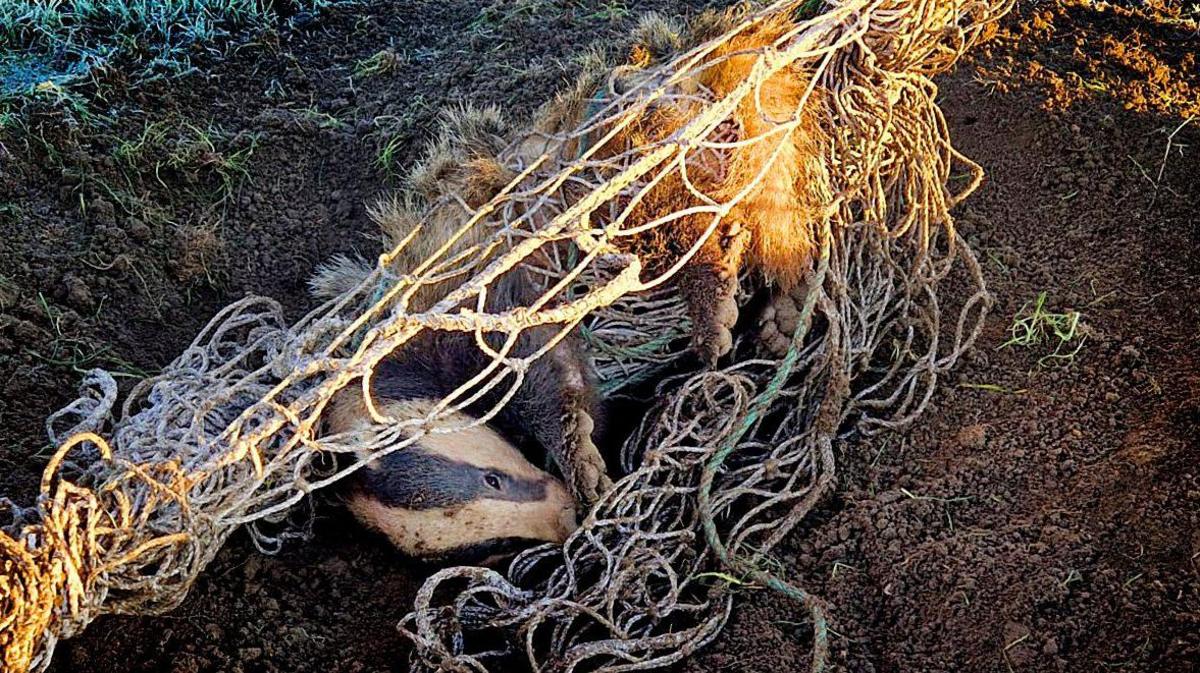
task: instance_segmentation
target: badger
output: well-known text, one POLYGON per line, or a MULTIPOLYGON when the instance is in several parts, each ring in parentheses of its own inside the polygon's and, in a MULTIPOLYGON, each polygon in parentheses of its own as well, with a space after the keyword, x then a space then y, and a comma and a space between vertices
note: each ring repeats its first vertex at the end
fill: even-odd
MULTIPOLYGON (((589 506, 612 484, 593 436, 603 431, 603 415, 590 360, 573 330, 530 365, 514 394, 505 402, 505 384, 480 395, 464 411, 452 413, 414 443, 367 463, 350 481, 347 496, 348 509, 368 527, 381 532, 403 553, 419 560, 442 562, 494 562, 533 542, 562 542, 574 529, 578 509, 589 506), (487 424, 477 421, 494 410, 487 424)), ((493 113, 446 114, 436 137, 426 149, 427 159, 414 168, 404 197, 383 200, 369 211, 390 247, 407 240, 390 264, 392 273, 407 274, 450 241, 473 210, 490 199, 487 167, 471 163, 481 147, 496 152, 501 139, 493 133, 493 113), (456 159, 434 179, 428 170, 431 157, 456 159)), ((437 404, 490 366, 493 357, 478 346, 475 332, 424 330, 378 364, 371 378, 371 399, 390 419, 425 419, 437 404)), ((416 289, 408 304, 411 311, 424 311, 503 252, 485 226, 471 228, 451 243, 447 258, 462 256, 465 266, 416 289)), ((495 313, 534 304, 543 292, 528 268, 520 265, 502 274, 488 289, 485 309, 495 313)), ((371 270, 363 261, 340 256, 320 269, 309 284, 318 297, 335 297, 359 283, 371 270)), ((370 430, 371 420, 358 385, 339 392, 324 420, 328 434, 370 430)), ((536 326, 522 331, 509 355, 521 358, 543 350, 559 334, 558 326, 536 326)), ((488 349, 500 350, 504 334, 483 334, 488 349)))
MULTIPOLYGON (((589 505, 611 485, 604 461, 591 436, 601 413, 586 355, 573 334, 535 362, 513 399, 486 426, 425 438, 368 466, 354 483, 349 508, 370 527, 383 531, 399 549, 419 558, 495 558, 528 541, 560 541, 573 529, 576 507, 589 505), (527 460, 539 454, 562 481, 527 460)), ((662 273, 699 243, 698 251, 676 280, 693 325, 692 349, 710 365, 732 348, 739 278, 745 267, 764 286, 784 295, 796 289, 813 262, 813 227, 832 198, 822 156, 826 141, 810 105, 803 106, 798 130, 788 135, 768 133, 775 123, 792 118, 810 91, 811 74, 790 67, 767 79, 758 95, 749 95, 709 140, 726 142, 715 157, 701 152, 689 166, 689 182, 712 200, 723 202, 742 196, 714 233, 701 241, 711 218, 691 215, 620 242, 641 257, 649 273, 662 273), (743 146, 735 141, 754 137, 760 140, 743 146)), ((439 132, 408 176, 406 197, 384 202, 371 211, 390 247, 409 238, 392 265, 395 273, 406 273, 444 245, 466 220, 517 179, 520 168, 549 153, 562 166, 609 134, 602 126, 581 141, 563 134, 586 121, 591 111, 653 75, 652 65, 724 32, 736 22, 736 14, 707 12, 685 30, 653 14, 641 21, 628 63, 615 67, 596 57, 586 64, 575 85, 541 108, 528 128, 515 128, 497 108, 462 108, 444 113, 439 132)), ((720 99, 746 78, 757 59, 753 50, 778 42, 794 24, 785 18, 757 23, 706 55, 695 75, 673 85, 675 94, 647 109, 644 116, 592 149, 594 158, 612 157, 666 140, 692 118, 698 98, 720 99)), ((469 333, 423 334, 383 363, 371 390, 397 416, 415 419, 490 363, 469 333)), ((421 311, 488 263, 498 250, 482 222, 453 242, 450 253, 492 251, 444 280, 417 288, 411 307, 421 311)), ((633 222, 647 222, 700 203, 676 173, 659 178, 634 208, 633 222)), ((529 268, 519 267, 506 273, 488 295, 489 307, 497 310, 528 305, 541 294, 529 268)), ((366 264, 341 257, 321 270, 311 284, 318 295, 336 296, 370 273, 366 264)), ((330 431, 346 431, 368 423, 363 401, 348 393, 334 404, 330 431)), ((542 328, 523 333, 516 354, 531 353, 547 343, 553 330, 542 328)), ((494 393, 478 400, 463 422, 500 402, 494 393)), ((495 349, 499 335, 488 336, 495 349)))

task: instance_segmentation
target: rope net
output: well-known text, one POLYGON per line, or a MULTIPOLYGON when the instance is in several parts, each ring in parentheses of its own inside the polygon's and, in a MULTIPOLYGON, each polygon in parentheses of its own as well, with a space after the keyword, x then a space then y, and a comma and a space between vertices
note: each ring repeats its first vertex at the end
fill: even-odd
MULTIPOLYGON (((416 226, 355 283, 291 326, 272 299, 249 297, 222 310, 173 364, 133 388, 118 408, 115 380, 99 369, 85 377, 79 399, 46 421, 56 446, 32 508, 0 499, 0 657, 5 671, 44 670, 57 640, 77 633, 101 613, 149 614, 173 609, 232 532, 246 525, 261 549, 275 549, 290 528, 276 526, 299 501, 380 456, 446 429, 439 421, 489 395, 497 400, 483 423, 517 391, 532 364, 569 335, 581 332, 595 361, 602 392, 614 396, 657 381, 653 407, 620 449, 624 475, 604 491, 568 542, 526 550, 503 573, 479 567, 446 568, 428 578, 398 629, 413 642, 412 670, 497 671, 517 657, 538 671, 629 671, 668 666, 715 638, 731 611, 731 577, 772 587, 802 602, 812 615, 812 669, 823 669, 827 656, 825 608, 819 600, 777 576, 771 552, 830 488, 834 478, 833 444, 842 434, 879 432, 911 421, 978 332, 988 301, 976 259, 955 231, 949 209, 978 185, 983 171, 952 148, 930 76, 944 71, 1010 7, 1011 0, 842 0, 812 11, 811 2, 778 2, 757 11, 700 17, 689 30, 691 44, 666 55, 639 52, 619 67, 595 68, 532 129, 509 138, 495 160, 509 171, 499 192, 478 205, 460 193, 412 206, 418 222, 455 215, 455 229, 427 251, 416 226), (662 377, 663 368, 698 323, 678 282, 690 265, 701 264, 718 238, 726 255, 741 244, 736 223, 751 221, 771 177, 794 161, 815 161, 804 174, 814 210, 791 225, 806 254, 791 280, 775 278, 767 330, 736 345, 731 365, 662 377), (408 341, 433 330, 471 334, 490 363, 422 418, 388 419, 365 393, 374 431, 323 436, 320 418, 337 392, 350 385, 367 393, 374 366, 408 341), (488 292, 507 271, 520 267, 540 278, 540 296, 526 306, 493 311, 488 292), (525 352, 515 346, 532 329, 547 335, 525 352), (959 299, 948 304, 937 290, 949 278, 959 299), (734 62, 736 79, 705 77, 734 62)), ((755 267, 770 262, 751 234, 742 286, 765 284, 755 267)))

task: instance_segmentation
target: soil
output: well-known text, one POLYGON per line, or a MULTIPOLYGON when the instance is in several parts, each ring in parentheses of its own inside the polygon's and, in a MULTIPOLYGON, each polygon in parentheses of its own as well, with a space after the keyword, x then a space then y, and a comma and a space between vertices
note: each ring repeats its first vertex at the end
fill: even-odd
MULTIPOLYGON (((905 432, 846 442, 839 450, 837 493, 778 551, 791 579, 828 602, 835 669, 849 671, 1200 671, 1200 220, 1199 119, 1196 35, 1172 5, 1068 2, 1025 7, 1008 19, 997 37, 941 81, 942 101, 956 145, 988 169, 988 181, 956 214, 959 227, 982 260, 996 304, 973 354, 941 387, 927 415, 905 432), (1002 347, 1014 316, 1044 291, 1050 311, 1080 311, 1083 344, 1073 358, 1039 364, 1052 347, 1002 347)), ((304 284, 315 265, 335 254, 376 248, 363 207, 393 185, 392 170, 415 157, 441 106, 467 101, 499 104, 518 117, 551 95, 584 48, 613 43, 637 19, 616 2, 519 2, 377 2, 332 11, 269 33, 221 58, 198 55, 196 73, 132 85, 114 68, 95 84, 86 109, 64 102, 31 102, 22 123, 0 128, 0 493, 24 503, 33 499, 47 446, 42 419, 72 396, 82 370, 100 365, 136 376, 167 364, 219 307, 250 292, 279 297, 295 316, 310 304, 304 284)), ((405 565, 380 541, 357 530, 335 507, 319 507, 314 539, 265 557, 236 535, 176 611, 157 617, 106 616, 58 647, 53 672, 406 671, 406 645, 394 629, 426 571, 405 565)), ((811 645, 801 609, 766 591, 747 588, 723 637, 680 669, 778 672, 806 667, 811 645)), ((661 0, 637 8, 681 12, 681 4, 661 0)))

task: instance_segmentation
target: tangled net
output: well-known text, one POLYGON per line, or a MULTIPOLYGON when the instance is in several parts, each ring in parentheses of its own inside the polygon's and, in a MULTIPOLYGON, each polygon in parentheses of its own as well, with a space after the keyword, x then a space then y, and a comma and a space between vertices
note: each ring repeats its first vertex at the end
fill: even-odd
MULTIPOLYGON (((750 75, 723 98, 689 93, 690 120, 667 139, 612 157, 545 155, 529 164, 495 199, 465 218, 461 228, 491 227, 485 243, 451 254, 452 240, 408 274, 392 275, 389 264, 412 237, 384 255, 362 284, 289 326, 274 300, 250 297, 221 311, 174 364, 132 389, 116 415, 116 383, 102 370, 89 373, 78 400, 46 422, 59 449, 46 467, 37 504, 26 509, 0 500, 0 647, 6 672, 45 669, 57 639, 74 635, 100 613, 158 613, 176 606, 231 533, 244 525, 279 520, 305 496, 344 477, 368 460, 445 429, 435 422, 493 389, 515 391, 532 361, 580 325, 592 344, 604 389, 613 392, 652 377, 682 325, 683 307, 668 283, 680 265, 643 279, 643 261, 617 244, 621 237, 668 224, 674 215, 649 222, 627 222, 628 209, 665 173, 685 170, 769 135, 796 133, 801 115, 774 121, 768 135, 729 139, 722 122, 773 75, 799 64, 813 79, 800 107, 816 117, 831 139, 824 158, 831 182, 831 207, 814 227, 817 255, 796 300, 797 326, 784 358, 749 357, 722 369, 677 376, 658 383, 658 402, 622 448, 625 475, 600 500, 565 545, 535 548, 514 559, 506 574, 475 567, 446 568, 427 579, 399 630, 414 643, 413 670, 482 670, 519 655, 536 671, 628 671, 662 667, 686 656, 717 636, 731 610, 730 575, 776 589, 802 602, 812 615, 814 671, 827 662, 826 616, 821 601, 773 574, 771 552, 829 489, 834 477, 833 441, 850 430, 868 433, 899 426, 922 412, 939 378, 974 340, 988 302, 975 258, 956 233, 948 210, 978 185, 983 171, 952 148, 929 76, 945 70, 1008 9, 1012 0, 842 0, 795 24, 777 42, 757 48, 750 75), (493 363, 422 419, 390 420, 368 404, 380 431, 370 436, 320 436, 320 418, 335 393, 349 384, 368 389, 374 365, 422 330, 474 331, 493 363), (547 290, 531 307, 493 313, 485 310, 488 288, 504 271, 524 262, 544 270, 547 290), (459 276, 463 280, 427 310, 410 311, 409 300, 421 288, 459 276), (523 329, 557 327, 546 347, 524 358, 511 353, 523 329), (952 275, 970 285, 944 321, 937 288, 952 275), (504 347, 491 350, 481 336, 488 331, 505 334, 504 347), (339 463, 322 457, 358 451, 369 457, 339 463), (956 165, 968 173, 956 193, 949 188, 956 165)), ((670 98, 715 48, 760 22, 798 14, 804 2, 778 2, 747 17, 731 31, 664 64, 629 91, 600 96, 594 115, 559 141, 618 131, 670 98)), ((690 209, 717 222, 737 201, 718 203, 695 192, 704 204, 690 209)), ((267 549, 282 537, 251 525, 255 542, 267 549)), ((515 148, 500 157, 518 162, 515 148)))

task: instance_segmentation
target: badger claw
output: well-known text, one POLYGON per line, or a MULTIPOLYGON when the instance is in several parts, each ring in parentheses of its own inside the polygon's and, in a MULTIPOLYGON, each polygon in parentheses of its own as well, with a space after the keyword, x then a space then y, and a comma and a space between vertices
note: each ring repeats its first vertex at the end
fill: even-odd
POLYGON ((732 349, 733 343, 732 329, 738 318, 738 308, 735 296, 731 293, 717 297, 711 313, 697 321, 693 331, 691 348, 704 363, 711 366, 732 349))

